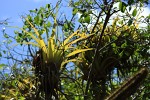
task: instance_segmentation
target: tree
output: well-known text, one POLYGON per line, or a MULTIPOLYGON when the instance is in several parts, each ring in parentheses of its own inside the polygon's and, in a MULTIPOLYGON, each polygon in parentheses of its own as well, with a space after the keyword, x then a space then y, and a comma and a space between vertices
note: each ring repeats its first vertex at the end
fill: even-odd
MULTIPOLYGON (((83 99, 85 100, 90 99, 101 100, 106 99, 107 96, 113 94, 112 92, 126 79, 131 76, 140 83, 147 75, 147 69, 149 65, 149 33, 148 35, 149 28, 145 29, 146 30, 138 28, 140 18, 137 14, 141 12, 139 7, 143 7, 144 1, 106 1, 108 0, 98 1, 87 0, 85 1, 80 0, 78 1, 70 1, 70 5, 73 9, 71 19, 63 18, 66 20, 58 20, 59 13, 59 9, 61 1, 58 2, 55 7, 51 7, 50 3, 44 7, 38 8, 40 9, 30 10, 30 14, 26 16, 23 16, 23 22, 24 24, 22 28, 18 28, 22 31, 15 31, 16 36, 15 38, 18 43, 22 46, 27 46, 30 54, 30 58, 33 59, 32 68, 34 71, 34 73, 28 75, 28 78, 22 79, 17 78, 18 83, 23 84, 24 88, 22 89, 31 92, 20 92, 21 98, 36 99, 43 99, 47 100, 52 99, 83 99), (67 37, 62 39, 58 36, 64 35, 67 37), (120 4, 118 8, 114 6, 116 3, 120 4), (133 11, 131 9, 134 4, 136 6, 133 11), (79 19, 75 19, 76 15, 80 15, 79 19), (31 79, 35 79, 31 83, 27 84, 31 79), (118 14, 121 10, 123 16, 118 14), (79 26, 75 26, 74 24, 79 24, 79 26), (98 14, 94 12, 94 10, 98 12, 98 14), (34 55, 33 51, 37 52, 34 55), (138 73, 134 75, 135 71, 138 73), (27 85, 27 89, 24 89, 26 86, 27 85)), ((131 91, 132 87, 135 83, 134 81, 132 85, 129 85, 125 91, 129 90, 130 91, 129 95, 134 94, 135 91, 131 91)), ((138 90, 142 89, 142 87, 139 88, 140 84, 133 89, 138 90)), ((19 85, 14 85, 11 90, 14 90, 14 88, 19 88, 19 85)), ((117 97, 121 96, 123 92, 118 89, 120 93, 117 97)), ((3 93, 2 98, 6 95, 3 93)), ((22 90, 18 89, 17 92, 22 90)), ((8 88, 7 86, 4 88, 8 88)))
MULTIPOLYGON (((112 71, 117 70, 117 76, 122 76, 118 74, 123 74, 121 75, 125 76, 132 70, 134 70, 145 64, 138 64, 134 63, 137 62, 142 59, 136 59, 135 56, 137 57, 136 52, 140 57, 140 54, 137 47, 139 47, 138 43, 136 42, 141 41, 141 37, 137 35, 140 34, 136 32, 138 23, 134 22, 134 18, 137 14, 137 9, 134 9, 130 16, 124 16, 121 21, 121 16, 118 15, 111 26, 107 25, 112 15, 118 12, 118 9, 113 9, 112 5, 116 2, 109 2, 110 6, 104 6, 109 4, 105 0, 102 2, 94 1, 96 2, 89 1, 89 3, 82 1, 78 1, 73 4, 74 10, 74 11, 82 13, 79 20, 83 26, 88 27, 91 21, 90 22, 90 17, 89 17, 92 13, 91 9, 97 8, 101 9, 99 14, 96 14, 99 16, 93 15, 97 19, 91 30, 92 31, 87 30, 91 33, 96 33, 96 39, 94 38, 95 41, 90 40, 86 43, 84 44, 88 44, 86 46, 95 48, 95 50, 91 51, 87 51, 87 53, 83 54, 85 61, 89 65, 84 65, 82 62, 79 66, 84 74, 84 76, 89 84, 87 82, 87 91, 89 86, 90 82, 93 84, 91 87, 94 86, 93 89, 93 95, 97 94, 96 100, 97 99, 103 99, 106 95, 107 88, 106 83, 111 80, 112 71), (104 19, 100 23, 99 20, 101 18, 103 18, 103 14, 106 15, 104 19), (102 90, 101 94, 100 90, 102 90), (86 8, 89 7, 89 9, 86 8), (101 23, 103 24, 98 24, 101 23), (99 91, 98 89, 99 86, 99 91)), ((120 2, 119 5, 119 10, 124 13, 125 11, 129 14, 127 7, 128 5, 130 7, 129 12, 131 9, 131 5, 133 5, 134 1, 131 2, 133 3, 128 3, 129 5, 124 2, 120 2)), ((144 54, 148 55, 150 55, 145 52, 144 54)), ((87 92, 86 92, 85 91, 85 95, 87 95, 87 92)), ((141 42, 140 45, 142 44, 141 42)))

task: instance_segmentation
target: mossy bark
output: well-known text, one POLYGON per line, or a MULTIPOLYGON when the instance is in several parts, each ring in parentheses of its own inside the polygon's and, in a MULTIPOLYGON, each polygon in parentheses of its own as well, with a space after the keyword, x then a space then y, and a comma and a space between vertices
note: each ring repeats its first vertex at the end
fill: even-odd
POLYGON ((145 79, 148 74, 148 69, 146 68, 141 68, 138 72, 126 81, 125 81, 121 87, 115 91, 108 97, 104 100, 125 100, 133 94, 134 94, 141 84, 141 82, 145 79))

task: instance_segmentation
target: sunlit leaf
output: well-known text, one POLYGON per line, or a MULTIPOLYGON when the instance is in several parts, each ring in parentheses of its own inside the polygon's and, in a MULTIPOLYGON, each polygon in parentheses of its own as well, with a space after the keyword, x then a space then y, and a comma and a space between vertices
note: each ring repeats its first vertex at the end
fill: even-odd
POLYGON ((5 64, 0 64, 0 69, 4 69, 2 68, 6 66, 5 64))
POLYGON ((46 6, 49 10, 50 8, 50 4, 46 4, 46 6))
POLYGON ((63 45, 66 45, 74 35, 75 35, 80 31, 77 31, 73 33, 68 37, 64 40, 63 45))
POLYGON ((86 16, 84 20, 85 23, 90 23, 90 16, 86 16))
POLYGON ((50 27, 51 25, 51 24, 48 20, 47 27, 50 27))
POLYGON ((39 20, 40 20, 39 16, 36 16, 34 19, 35 23, 38 24, 39 24, 39 20))
POLYGON ((25 44, 29 45, 30 44, 37 47, 40 47, 40 45, 36 43, 32 42, 23 42, 23 44, 25 44))
POLYGON ((84 52, 90 50, 94 50, 91 48, 87 49, 78 49, 68 54, 66 57, 69 57, 79 53, 84 52))
POLYGON ((78 11, 78 9, 76 8, 74 8, 72 14, 75 15, 78 11))
POLYGON ((134 9, 132 13, 132 16, 135 17, 137 13, 137 9, 134 9))
POLYGON ((95 35, 93 34, 89 34, 91 35, 86 35, 72 41, 67 44, 68 46, 66 47, 68 47, 73 44, 86 39, 89 38, 89 37, 95 35))
POLYGON ((119 10, 124 13, 126 9, 126 5, 127 6, 124 2, 120 2, 119 5, 119 10))
MULTIPOLYGON (((24 31, 30 35, 40 46, 40 47, 43 51, 44 52, 46 53, 47 52, 46 47, 46 45, 40 34, 39 34, 37 29, 34 27, 32 23, 30 23, 28 19, 26 19, 27 21, 31 26, 35 32, 38 37, 37 39, 33 34, 32 34, 24 30, 22 31, 24 31)), ((44 59, 46 59, 45 57, 44 59)), ((46 55, 45 54, 45 56, 46 56, 46 55)))
POLYGON ((72 59, 64 61, 61 63, 61 67, 62 67, 66 64, 70 62, 77 62, 75 61, 81 62, 81 60, 75 59, 72 59))

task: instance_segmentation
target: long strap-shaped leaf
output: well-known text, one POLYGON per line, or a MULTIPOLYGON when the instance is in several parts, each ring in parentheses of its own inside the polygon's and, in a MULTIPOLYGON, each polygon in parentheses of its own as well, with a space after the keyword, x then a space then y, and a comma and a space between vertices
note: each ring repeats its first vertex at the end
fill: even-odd
POLYGON ((28 19, 26 17, 26 20, 30 25, 33 29, 38 38, 35 37, 34 34, 32 34, 28 32, 25 33, 27 33, 41 46, 39 47, 43 50, 44 62, 47 58, 47 50, 46 45, 44 41, 38 31, 28 19))
POLYGON ((55 51, 55 48, 56 46, 54 37, 51 37, 48 42, 48 58, 49 60, 53 60, 55 51))
POLYGON ((76 35, 79 31, 77 29, 77 31, 71 34, 68 38, 64 40, 63 45, 65 45, 70 41, 72 37, 76 35))
POLYGON ((66 56, 67 58, 76 54, 90 50, 94 50, 91 48, 87 49, 78 49, 70 53, 66 56))
POLYGON ((54 61, 52 60, 54 60, 55 52, 58 51, 54 49, 56 49, 55 37, 56 39, 55 35, 56 36, 57 20, 57 17, 56 19, 58 12, 58 6, 56 6, 56 14, 52 17, 54 18, 54 22, 52 30, 52 33, 50 37, 49 36, 48 45, 48 53, 47 57, 48 55, 48 60, 54 61))
POLYGON ((91 35, 86 35, 77 39, 75 39, 75 40, 70 42, 70 43, 67 44, 68 46, 72 44, 77 43, 79 41, 81 41, 87 39, 89 37, 95 35, 93 34, 89 34, 91 35))
MULTIPOLYGON (((68 43, 66 43, 68 41, 65 41, 65 45, 64 44, 65 48, 63 49, 67 50, 71 45, 80 41, 82 41, 94 35, 95 34, 88 34, 90 35, 86 35, 82 37, 79 37, 79 38, 72 41, 68 43)), ((73 32, 73 34, 74 34, 74 33, 73 32)), ((69 38, 70 38, 70 37, 69 36, 69 38)))
POLYGON ((61 64, 61 68, 66 64, 70 62, 81 62, 81 60, 75 59, 71 59, 69 60, 63 61, 61 64))

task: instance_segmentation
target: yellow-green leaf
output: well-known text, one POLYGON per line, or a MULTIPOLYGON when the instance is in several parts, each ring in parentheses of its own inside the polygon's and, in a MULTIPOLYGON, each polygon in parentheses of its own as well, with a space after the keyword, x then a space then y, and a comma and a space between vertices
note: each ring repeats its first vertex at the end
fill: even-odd
POLYGON ((54 54, 55 50, 54 52, 55 48, 55 43, 54 38, 50 38, 48 42, 48 58, 51 59, 54 57, 54 54))
POLYGON ((32 42, 23 42, 23 44, 28 44, 26 45, 30 44, 37 47, 40 47, 40 45, 36 43, 32 42))
POLYGON ((34 27, 32 23, 31 24, 27 18, 26 17, 27 22, 28 22, 35 32, 35 33, 38 37, 37 39, 32 33, 26 32, 28 31, 21 29, 24 31, 28 34, 39 44, 41 49, 46 53, 47 52, 46 47, 46 45, 40 34, 39 34, 37 29, 34 27))
POLYGON ((64 40, 63 44, 66 45, 72 37, 78 33, 79 31, 77 29, 77 31, 71 34, 68 38, 64 40))
POLYGON ((66 57, 69 57, 79 53, 84 52, 90 50, 94 50, 91 48, 87 49, 78 49, 68 54, 66 57))
POLYGON ((61 67, 62 67, 66 64, 70 62, 77 62, 75 61, 81 62, 81 60, 75 59, 69 59, 71 60, 67 60, 61 63, 61 67))
POLYGON ((69 46, 80 41, 82 41, 88 38, 93 35, 95 34, 89 34, 91 35, 86 35, 77 39, 74 40, 67 44, 65 50, 68 49, 69 46))
POLYGON ((135 17, 137 13, 137 9, 135 8, 132 13, 132 16, 135 17))

